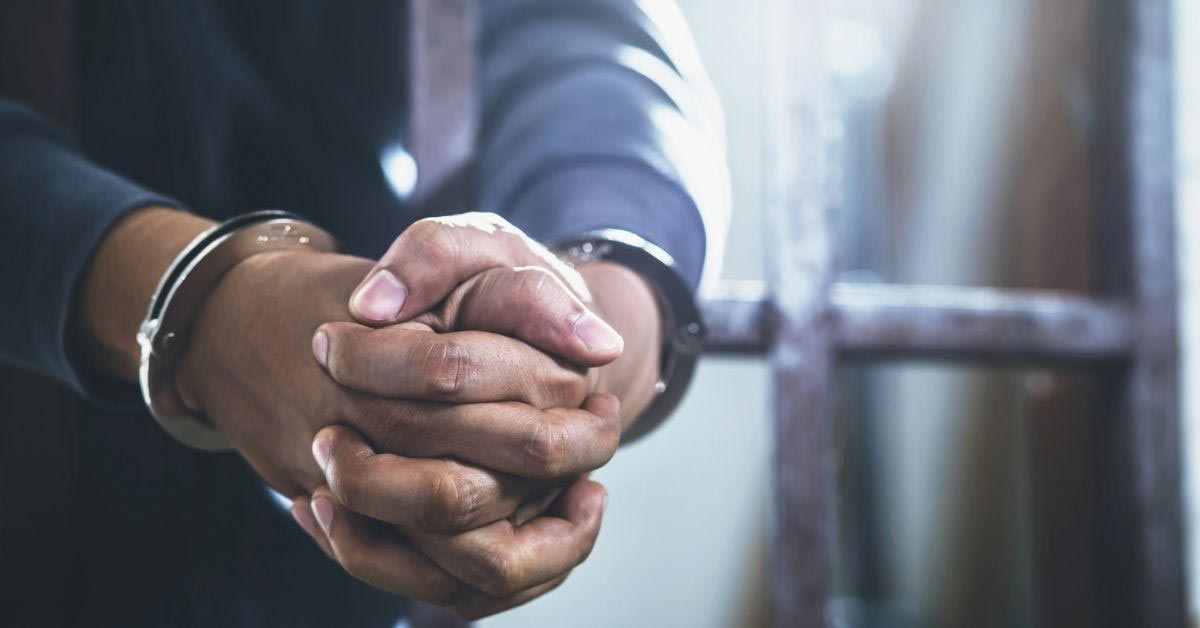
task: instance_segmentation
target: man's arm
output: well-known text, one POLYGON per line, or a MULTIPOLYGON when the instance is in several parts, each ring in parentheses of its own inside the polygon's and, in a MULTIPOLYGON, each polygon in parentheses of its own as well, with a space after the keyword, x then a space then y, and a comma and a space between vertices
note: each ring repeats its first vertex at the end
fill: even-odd
POLYGON ((634 233, 667 250, 692 286, 698 283, 707 253, 708 264, 718 263, 728 211, 728 176, 724 158, 721 114, 679 9, 671 2, 646 3, 633 0, 488 0, 483 7, 483 122, 481 132, 481 210, 498 212, 535 239, 547 243, 600 228, 617 228, 634 233))
MULTIPOLYGON (((3 215, 3 227, 0 231, 0 265, 6 268, 0 312, 0 360, 38 371, 67 383, 80 392, 92 396, 136 402, 136 389, 130 386, 109 386, 82 360, 72 320, 80 296, 78 288, 98 244, 120 218, 140 207, 172 207, 176 203, 100 168, 81 155, 66 135, 26 108, 0 98, 0 211, 3 215)), ((161 221, 138 248, 161 249, 149 255, 147 262, 135 267, 149 276, 162 272, 179 247, 203 227, 196 224, 197 219, 181 212, 159 209, 179 220, 172 225, 161 221)), ((127 307, 144 308, 150 296, 147 290, 145 297, 125 303, 127 307)), ((120 295, 129 296, 135 282, 120 285, 120 295)))
MULTIPOLYGON (((534 240, 545 243, 569 239, 599 229, 619 229, 636 234, 670 253, 683 277, 694 289, 706 264, 718 261, 728 209, 728 175, 725 167, 720 114, 676 6, 665 2, 651 5, 633 0, 491 0, 482 4, 483 106, 480 165, 480 209, 501 215, 534 240)), ((622 401, 622 426, 629 427, 651 401, 657 381, 662 328, 652 289, 643 277, 611 263, 581 265, 579 269, 595 299, 590 306, 625 339, 622 357, 596 371, 599 391, 614 394, 622 401)), ((376 267, 360 286, 350 305, 357 320, 377 326, 411 318, 446 296, 454 282, 423 282, 410 262, 424 258, 400 237, 376 267)), ((471 233, 470 268, 474 273, 489 265, 554 265, 539 258, 528 259, 529 248, 500 224, 491 230, 456 230, 449 220, 442 240, 464 239, 445 234, 471 233)), ((568 360, 573 359, 533 337, 516 335, 568 360)))

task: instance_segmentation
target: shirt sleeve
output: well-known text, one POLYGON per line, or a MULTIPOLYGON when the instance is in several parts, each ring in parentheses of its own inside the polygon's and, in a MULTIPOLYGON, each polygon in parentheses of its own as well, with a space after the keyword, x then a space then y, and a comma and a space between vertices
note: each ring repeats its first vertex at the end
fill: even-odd
POLYGON ((66 135, 25 107, 0 98, 0 215, 3 219, 0 234, 0 293, 0 361, 49 375, 95 401, 110 396, 106 386, 92 381, 71 357, 71 318, 77 285, 93 251, 111 225, 127 211, 151 205, 176 207, 178 203, 146 190, 87 161, 66 135))
POLYGON ((722 116, 679 9, 671 2, 646 3, 633 0, 489 0, 483 3, 482 71, 483 90, 480 167, 480 207, 503 215, 538 240, 551 241, 601 228, 617 228, 633 232, 666 250, 694 288, 704 269, 718 266, 729 212, 729 179, 724 156, 722 116))

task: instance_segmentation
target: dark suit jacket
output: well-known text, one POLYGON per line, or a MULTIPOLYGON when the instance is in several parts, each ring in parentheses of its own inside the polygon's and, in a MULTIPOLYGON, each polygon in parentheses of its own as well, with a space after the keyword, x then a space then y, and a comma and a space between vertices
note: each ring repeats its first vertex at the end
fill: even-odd
MULTIPOLYGON (((85 398, 76 423, 50 430, 27 405, 4 404, 5 449, 73 451, 55 464, 71 497, 46 526, 18 525, 28 543, 5 550, 4 596, 65 621, 102 625, 331 625, 353 617, 353 624, 392 624, 406 604, 355 582, 318 554, 238 457, 193 452, 167 438, 140 407, 133 386, 100 379, 74 360, 69 334, 73 295, 93 248, 120 215, 147 204, 172 205, 218 219, 266 207, 294 210, 333 232, 349 252, 375 258, 419 214, 388 166, 405 149, 404 3, 116 0, 71 8, 71 134, 17 102, 21 94, 0 94, 0 362, 55 379, 85 398), (26 556, 36 571, 39 543, 66 562, 46 579, 21 570, 15 557, 26 556)), ((634 0, 483 0, 481 52, 482 73, 477 208, 502 214, 537 239, 550 240, 601 227, 626 228, 664 247, 695 286, 704 263, 707 229, 723 225, 726 193, 719 118, 678 14, 668 3, 651 16, 634 0)), ((43 474, 43 470, 15 468, 11 454, 5 464, 5 485, 21 486, 20 473, 43 474)))

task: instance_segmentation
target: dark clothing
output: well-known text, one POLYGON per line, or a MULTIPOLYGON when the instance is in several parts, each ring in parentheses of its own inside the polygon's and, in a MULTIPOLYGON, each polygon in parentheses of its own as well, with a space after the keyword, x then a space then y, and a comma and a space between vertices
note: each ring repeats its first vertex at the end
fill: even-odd
MULTIPOLYGON (((263 207, 299 212, 334 233, 349 253, 376 258, 417 215, 388 179, 384 157, 404 147, 404 4, 352 2, 112 1, 76 7, 73 139, 12 100, 0 99, 0 308, 0 361, 56 378, 88 397, 93 408, 80 428, 79 528, 76 564, 68 577, 75 620, 92 625, 391 625, 407 603, 359 584, 321 555, 285 513, 272 503, 254 474, 236 455, 196 453, 168 439, 137 404, 135 387, 95 381, 70 357, 72 298, 91 252, 118 216, 149 204, 172 205, 219 219, 263 207)), ((705 227, 721 226, 726 199, 717 114, 673 6, 649 14, 634 0, 483 0, 479 209, 499 212, 537 239, 548 240, 603 227, 627 228, 667 249, 695 286, 705 259, 705 227)))

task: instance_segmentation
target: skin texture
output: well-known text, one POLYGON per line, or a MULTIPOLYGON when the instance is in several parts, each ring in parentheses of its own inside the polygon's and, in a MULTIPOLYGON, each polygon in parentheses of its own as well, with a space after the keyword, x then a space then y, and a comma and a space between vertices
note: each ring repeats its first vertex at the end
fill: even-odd
MULTIPOLYGON (((470 215, 420 222, 402 234, 379 264, 347 256, 296 251, 261 254, 236 265, 213 289, 198 312, 176 375, 181 399, 216 426, 269 484, 296 499, 293 514, 323 550, 354 576, 384 590, 448 606, 466 617, 479 617, 522 603, 555 587, 588 554, 597 536, 606 496, 601 486, 583 477, 609 460, 624 429, 651 398, 658 356, 658 314, 648 287, 630 271, 610 264, 590 264, 572 270, 496 216, 470 215), (404 303, 392 309, 388 304, 398 287, 404 303), (380 310, 379 274, 387 273, 380 310), (391 312, 381 318, 364 316, 374 311, 391 312)), ((209 222, 171 210, 147 209, 122 220, 98 248, 80 296, 79 347, 95 368, 127 380, 136 372, 135 332, 154 286, 174 255, 209 222)))

